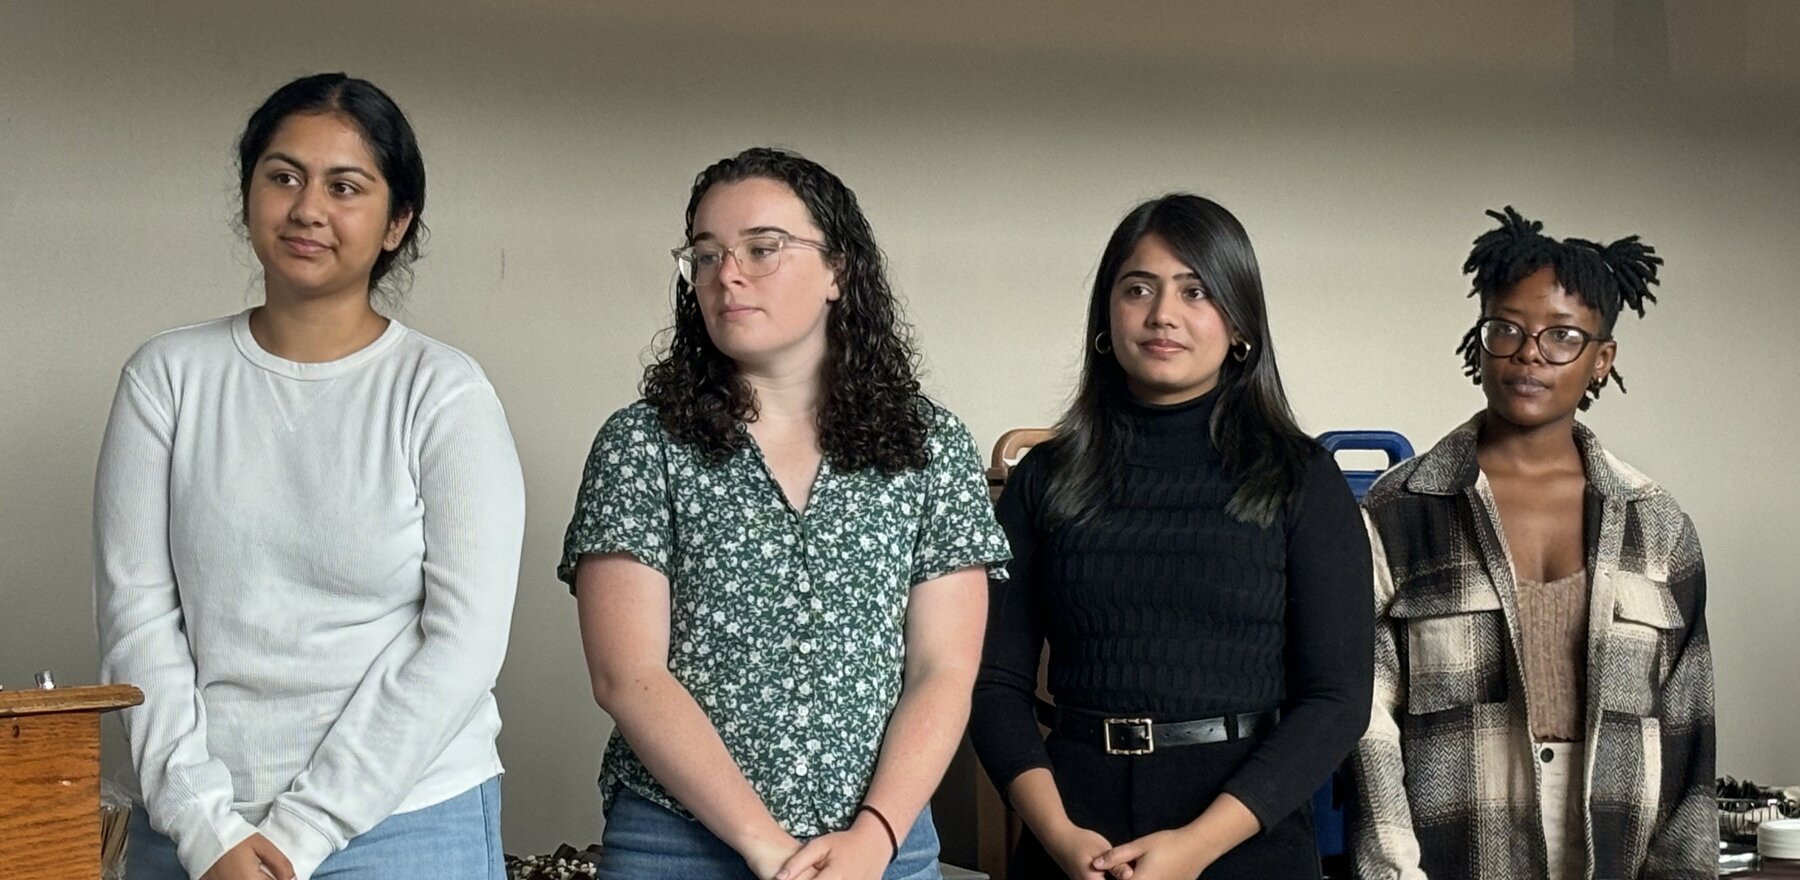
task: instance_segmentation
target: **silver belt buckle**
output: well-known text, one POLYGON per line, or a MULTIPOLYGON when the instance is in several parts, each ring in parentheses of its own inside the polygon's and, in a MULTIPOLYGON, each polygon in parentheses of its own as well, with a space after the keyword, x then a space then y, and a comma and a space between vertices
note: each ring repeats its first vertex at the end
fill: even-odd
POLYGON ((1106 754, 1128 756, 1152 754, 1155 748, 1153 726, 1150 718, 1106 718, 1103 723, 1103 732, 1104 750, 1106 754), (1143 748, 1122 748, 1114 745, 1114 726, 1120 726, 1141 729, 1143 748))

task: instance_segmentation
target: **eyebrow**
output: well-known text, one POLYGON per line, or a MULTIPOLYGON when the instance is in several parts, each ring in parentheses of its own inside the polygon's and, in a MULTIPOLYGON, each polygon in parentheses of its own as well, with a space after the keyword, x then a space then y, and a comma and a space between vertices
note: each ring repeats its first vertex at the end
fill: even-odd
MULTIPOLYGON (((325 176, 340 174, 354 174, 359 175, 371 181, 375 181, 379 179, 373 174, 359 166, 349 165, 340 165, 325 169, 325 176)), ((306 169, 306 165, 295 158, 286 154, 278 152, 271 152, 263 158, 262 162, 277 161, 284 162, 297 168, 306 169)))
MULTIPOLYGON (((1130 279, 1142 279, 1152 281, 1161 281, 1163 277, 1144 270, 1133 270, 1120 274, 1118 281, 1121 282, 1130 279)), ((1191 272, 1178 273, 1172 277, 1176 280, 1185 280, 1189 279, 1199 281, 1199 277, 1196 272, 1191 272)))
MULTIPOLYGON (((793 233, 783 228, 776 226, 757 226, 740 230, 739 237, 747 237, 761 235, 778 234, 787 235, 793 238, 793 233)), ((709 241, 717 241, 718 237, 710 232, 703 232, 693 237, 692 242, 709 241)))
MULTIPOLYGON (((1573 324, 1579 320, 1581 316, 1565 311, 1560 311, 1549 314, 1548 318, 1553 321, 1573 324)), ((1521 309, 1502 306, 1495 309, 1495 313, 1522 317, 1528 317, 1527 311, 1521 309)))

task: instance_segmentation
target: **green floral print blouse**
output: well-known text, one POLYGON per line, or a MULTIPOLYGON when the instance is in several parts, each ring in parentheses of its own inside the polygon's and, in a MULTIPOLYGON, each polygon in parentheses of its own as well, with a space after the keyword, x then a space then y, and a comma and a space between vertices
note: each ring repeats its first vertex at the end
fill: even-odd
MULTIPOLYGON (((625 552, 667 576, 671 590, 670 671, 703 708, 733 758, 777 821, 795 836, 813 836, 847 827, 872 777, 889 718, 901 693, 905 619, 911 586, 969 567, 987 565, 991 577, 1003 577, 1009 546, 991 511, 984 475, 970 432, 956 417, 928 401, 930 462, 924 469, 885 476, 875 469, 843 474, 822 463, 805 511, 793 510, 753 442, 716 467, 664 432, 651 406, 641 401, 616 412, 601 429, 589 454, 557 574, 572 587, 581 555, 625 552)), ((600 783, 608 805, 621 786, 691 819, 655 780, 615 729, 606 748, 600 783)))

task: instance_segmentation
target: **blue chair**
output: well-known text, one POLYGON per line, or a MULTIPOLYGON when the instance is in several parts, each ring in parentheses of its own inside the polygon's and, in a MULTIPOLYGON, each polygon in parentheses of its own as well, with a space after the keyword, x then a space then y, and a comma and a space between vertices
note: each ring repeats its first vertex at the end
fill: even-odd
MULTIPOLYGON (((1346 810, 1352 779, 1347 765, 1338 769, 1315 794, 1312 801, 1317 845, 1325 878, 1349 877, 1347 819, 1346 810)), ((1359 502, 1382 472, 1414 456, 1413 447, 1403 435, 1393 431, 1358 430, 1326 432, 1318 437, 1319 442, 1333 454, 1347 450, 1366 450, 1386 452, 1387 467, 1380 470, 1345 470, 1344 475, 1359 502)))

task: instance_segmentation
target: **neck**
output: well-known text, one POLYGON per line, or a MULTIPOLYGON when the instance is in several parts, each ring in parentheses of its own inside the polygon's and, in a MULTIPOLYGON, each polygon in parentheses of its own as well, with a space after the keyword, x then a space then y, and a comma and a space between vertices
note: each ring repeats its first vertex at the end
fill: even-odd
POLYGON ((800 422, 815 424, 822 387, 821 379, 827 352, 825 335, 821 332, 809 336, 789 348, 752 361, 740 360, 736 362, 738 375, 750 386, 756 401, 756 422, 800 422))
POLYGON ((1580 467, 1580 451, 1574 440, 1574 414, 1539 426, 1527 428, 1512 424, 1488 411, 1483 418, 1477 443, 1477 456, 1484 470, 1499 469, 1514 472, 1536 472, 1565 469, 1571 464, 1580 467))
POLYGON ((251 312, 249 321, 250 331, 257 344, 272 355, 295 362, 314 363, 336 360, 354 353, 374 342, 387 328, 389 321, 374 311, 366 295, 360 297, 340 296, 317 298, 301 298, 276 295, 274 291, 266 291, 267 302, 251 312))
POLYGON ((1156 388, 1144 385, 1127 376, 1126 384, 1127 389, 1132 396, 1141 402, 1155 406, 1171 406, 1195 400, 1211 392, 1218 385, 1215 377, 1199 385, 1176 389, 1156 388))
POLYGON ((818 404, 821 393, 818 365, 807 367, 795 367, 784 369, 778 366, 767 366, 756 368, 740 365, 740 375, 750 387, 756 399, 756 421, 765 423, 802 422, 810 423, 816 420, 818 404))

